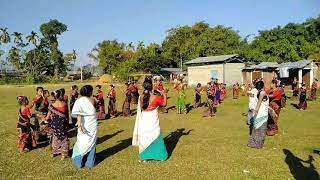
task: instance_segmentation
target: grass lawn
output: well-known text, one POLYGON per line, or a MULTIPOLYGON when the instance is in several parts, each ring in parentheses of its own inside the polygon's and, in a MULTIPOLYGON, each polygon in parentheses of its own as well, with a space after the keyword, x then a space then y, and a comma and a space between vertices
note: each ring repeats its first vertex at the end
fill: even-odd
MULTIPOLYGON (((288 101, 286 109, 281 112, 280 119, 279 134, 273 137, 266 137, 265 148, 258 150, 246 147, 248 136, 248 128, 245 122, 246 118, 243 114, 247 112, 247 97, 241 97, 237 100, 232 99, 229 91, 229 96, 218 109, 216 116, 212 118, 202 118, 204 107, 191 110, 187 115, 178 115, 175 110, 170 110, 168 114, 160 114, 160 122, 170 156, 168 160, 164 162, 151 161, 146 163, 138 163, 138 149, 131 146, 131 140, 135 117, 126 118, 122 117, 103 121, 98 125, 97 166, 93 168, 76 169, 72 164, 70 159, 61 161, 59 157, 51 158, 49 147, 38 148, 27 153, 19 153, 16 144, 16 123, 18 112, 17 95, 26 95, 31 99, 35 92, 35 86, 29 86, 0 86, 0 179, 23 179, 27 178, 46 179, 158 179, 292 179, 310 179, 311 175, 320 173, 320 155, 312 152, 320 147, 320 99, 316 102, 308 102, 308 110, 301 112, 289 104, 297 102, 288 101)), ((53 90, 62 87, 66 88, 68 95, 71 84, 62 85, 45 85, 45 89, 53 90)), ((118 91, 122 87, 116 86, 118 96, 117 103, 118 109, 120 112, 123 101, 123 92, 118 91)), ((176 100, 174 92, 170 89, 168 107, 174 106, 176 100)), ((193 104, 193 89, 188 89, 187 96, 187 103, 193 104)), ((71 141, 71 149, 75 141, 74 132, 71 141)), ((103 85, 105 93, 108 85, 103 85)))

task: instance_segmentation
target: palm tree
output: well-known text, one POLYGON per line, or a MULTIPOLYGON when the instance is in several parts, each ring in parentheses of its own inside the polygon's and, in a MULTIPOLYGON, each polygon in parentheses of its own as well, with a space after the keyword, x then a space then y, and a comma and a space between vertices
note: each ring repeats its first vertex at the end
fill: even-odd
POLYGON ((127 50, 129 50, 133 52, 135 49, 133 42, 130 42, 127 46, 127 50))
POLYGON ((0 42, 5 44, 10 42, 11 38, 10 40, 10 36, 7 30, 9 29, 7 28, 0 28, 1 33, 0 36, 0 42))
POLYGON ((16 43, 18 45, 22 45, 23 43, 22 37, 22 33, 16 32, 15 31, 12 35, 16 38, 14 38, 14 43, 16 43))
POLYGON ((38 36, 36 32, 32 31, 31 34, 26 37, 26 38, 28 42, 34 44, 32 45, 37 46, 38 36))

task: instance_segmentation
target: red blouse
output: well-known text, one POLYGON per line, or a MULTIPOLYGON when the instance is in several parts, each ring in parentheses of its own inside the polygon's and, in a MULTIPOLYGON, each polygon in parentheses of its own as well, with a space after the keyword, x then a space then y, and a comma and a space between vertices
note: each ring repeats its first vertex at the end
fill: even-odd
POLYGON ((31 113, 29 108, 27 107, 25 107, 23 111, 22 110, 21 115, 25 115, 26 116, 31 117, 31 113))
POLYGON ((161 96, 157 95, 156 95, 154 99, 144 111, 152 111, 156 109, 156 108, 160 106, 164 106, 164 100, 161 96))

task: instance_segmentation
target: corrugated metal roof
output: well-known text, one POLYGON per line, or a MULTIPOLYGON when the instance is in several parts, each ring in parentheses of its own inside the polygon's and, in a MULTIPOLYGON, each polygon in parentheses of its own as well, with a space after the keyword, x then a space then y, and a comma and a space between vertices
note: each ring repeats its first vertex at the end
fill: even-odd
POLYGON ((182 72, 183 70, 179 68, 162 68, 161 67, 160 72, 182 72))
POLYGON ((313 61, 311 60, 302 60, 298 61, 292 62, 287 62, 279 64, 275 62, 263 62, 257 65, 253 65, 243 68, 244 69, 250 70, 257 69, 261 69, 259 70, 271 68, 275 69, 278 68, 283 68, 285 67, 291 69, 300 69, 305 67, 311 63, 313 61))
POLYGON ((252 65, 248 67, 243 68, 245 69, 263 69, 274 68, 278 68, 279 66, 280 65, 276 62, 263 62, 257 65, 252 65))
MULTIPOLYGON (((186 62, 185 64, 187 65, 194 64, 211 63, 223 62, 228 60, 234 57, 238 56, 238 54, 233 54, 229 55, 225 55, 215 56, 203 57, 199 57, 190 61, 186 62)), ((238 59, 241 61, 243 60, 238 59)))
POLYGON ((311 60, 299 60, 301 61, 292 62, 288 62, 280 64, 279 68, 288 67, 286 68, 293 69, 300 69, 305 67, 311 63, 313 61, 311 60))

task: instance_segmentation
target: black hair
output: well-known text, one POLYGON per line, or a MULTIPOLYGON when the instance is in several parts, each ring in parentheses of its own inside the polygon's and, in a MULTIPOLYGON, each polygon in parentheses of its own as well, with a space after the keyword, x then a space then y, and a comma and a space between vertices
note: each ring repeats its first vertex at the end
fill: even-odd
POLYGON ((51 96, 55 99, 61 99, 64 95, 62 91, 61 90, 61 89, 57 90, 56 90, 51 93, 51 96))
POLYGON ((65 89, 63 88, 60 89, 61 93, 61 97, 63 97, 65 94, 65 89))
POLYGON ((97 88, 100 89, 103 87, 100 85, 96 85, 97 88))
POLYGON ((277 81, 278 80, 274 79, 272 80, 272 84, 276 85, 277 87, 277 81))
POLYGON ((114 88, 116 87, 112 84, 111 83, 110 87, 114 88))
POLYGON ((21 105, 25 105, 25 103, 27 99, 27 97, 25 96, 19 96, 16 98, 20 106, 21 105))
POLYGON ((264 82, 262 81, 258 81, 258 83, 257 81, 255 85, 258 90, 262 90, 264 87, 264 82))
POLYGON ((74 90, 78 89, 78 86, 77 85, 73 85, 72 88, 72 90, 74 90))
POLYGON ((197 86, 198 88, 201 87, 201 83, 198 83, 197 86))
POLYGON ((84 85, 80 90, 80 95, 82 96, 91 97, 93 93, 93 87, 90 85, 84 85))
POLYGON ((37 87, 36 90, 37 92, 41 89, 43 92, 44 88, 42 87, 37 87))
POLYGON ((143 84, 144 89, 143 94, 143 101, 141 106, 143 110, 147 109, 148 105, 149 107, 149 102, 151 94, 151 92, 153 88, 152 81, 150 79, 146 78, 143 84))
POLYGON ((43 93, 44 94, 46 94, 50 92, 48 90, 44 90, 43 93))

